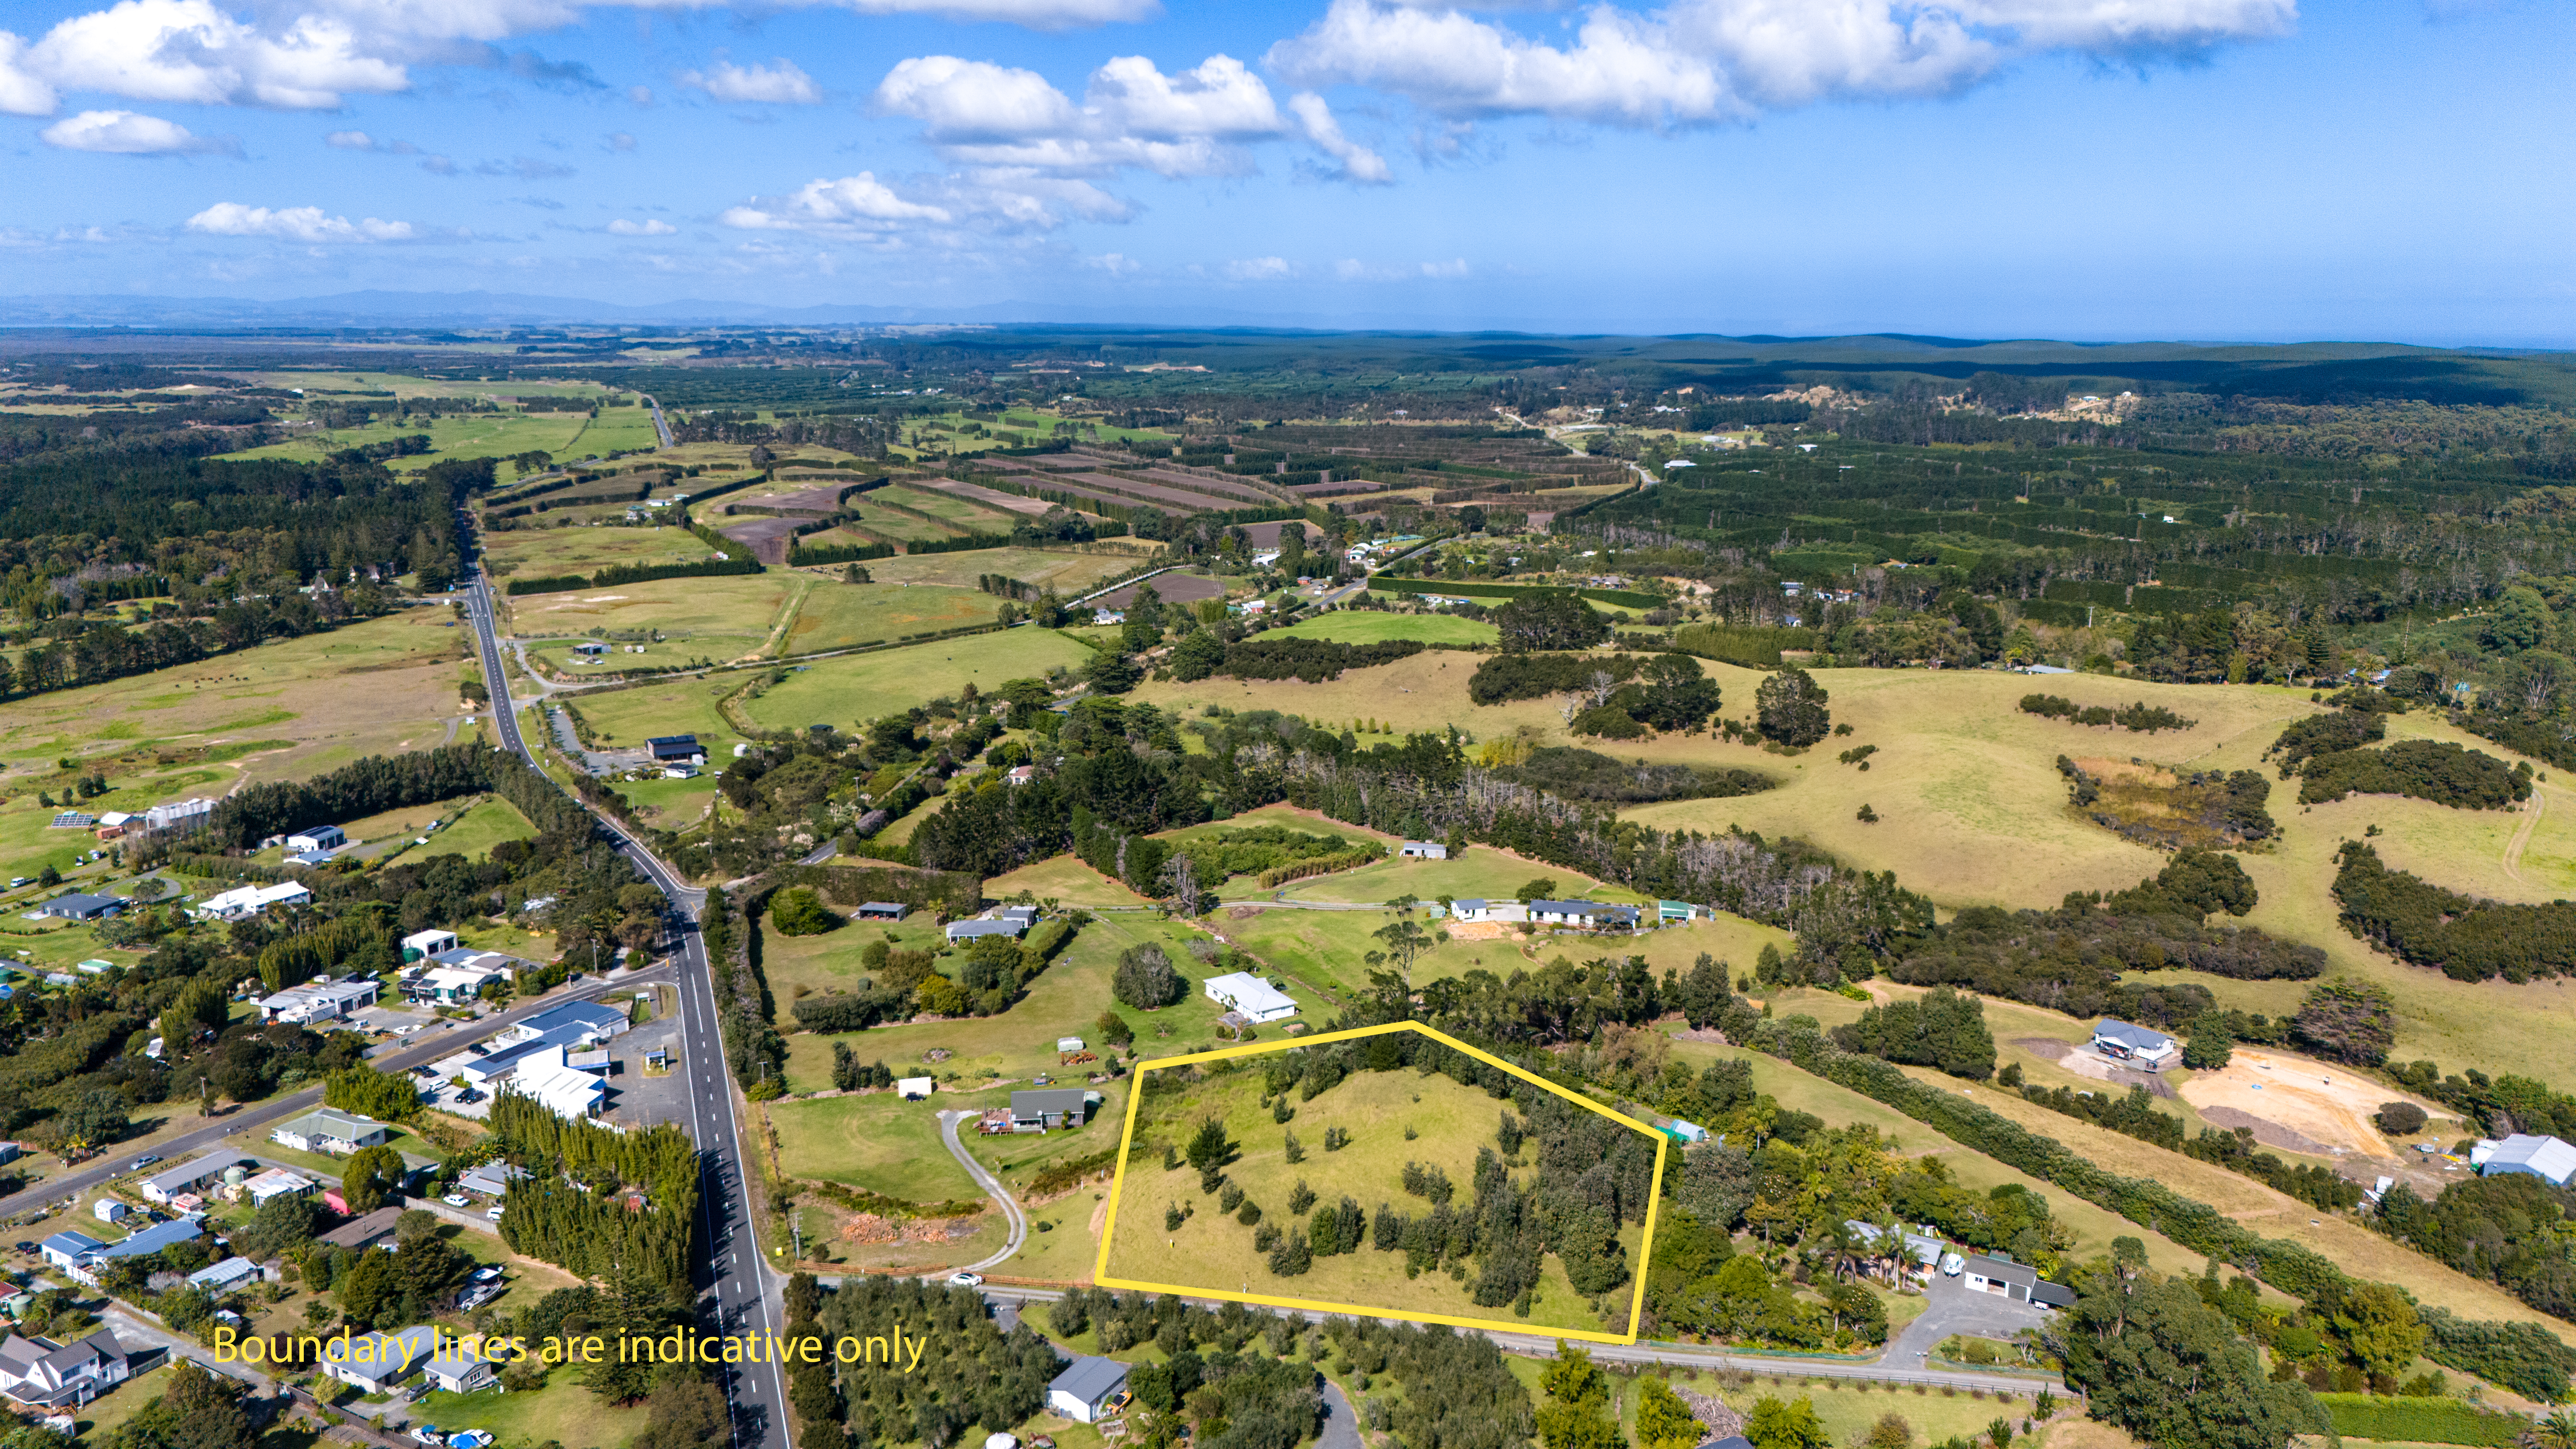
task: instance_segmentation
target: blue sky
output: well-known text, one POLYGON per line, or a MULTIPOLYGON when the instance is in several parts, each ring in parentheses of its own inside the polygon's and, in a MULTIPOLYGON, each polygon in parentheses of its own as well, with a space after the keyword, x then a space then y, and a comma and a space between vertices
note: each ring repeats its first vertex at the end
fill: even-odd
POLYGON ((676 0, 13 0, 0 10, 1 291, 293 298, 362 289, 517 292, 627 302, 1074 307, 1145 318, 1296 318, 1319 324, 2236 339, 2342 338, 2564 346, 2575 336, 2573 11, 2558 5, 2380 0, 2305 8, 2290 0, 1670 0, 1668 4, 1471 6, 1367 0, 1201 6, 1182 0, 780 0, 755 7, 676 0))

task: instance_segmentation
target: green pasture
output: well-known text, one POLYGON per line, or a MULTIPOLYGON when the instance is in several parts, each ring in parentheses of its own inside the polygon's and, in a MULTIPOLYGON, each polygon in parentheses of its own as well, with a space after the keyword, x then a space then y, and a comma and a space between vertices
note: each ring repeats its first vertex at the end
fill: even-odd
POLYGON ((1402 640, 1490 647, 1497 641, 1498 631, 1492 623, 1483 620, 1440 614, 1399 614, 1362 610, 1335 610, 1268 633, 1267 637, 1317 638, 1335 642, 1365 644, 1402 640))
MULTIPOLYGON (((806 654, 993 622, 1000 601, 977 590, 887 583, 849 584, 825 581, 813 588, 798 611, 785 643, 785 653, 806 654)), ((970 641, 950 641, 962 652, 970 641)))
POLYGON ((912 555, 873 561, 865 565, 879 582, 905 582, 973 588, 983 574, 1001 574, 1040 589, 1051 588, 1068 598, 1091 589, 1101 581, 1137 566, 1145 557, 1136 554, 1009 547, 1004 548, 912 555))
MULTIPOLYGON (((1055 666, 1074 667, 1089 658, 1089 651, 1050 631, 1019 628, 814 661, 747 704, 747 714, 764 727, 785 729, 826 721, 848 728, 855 723, 956 694, 969 682, 987 692, 1009 679, 1040 676, 1055 666)), ((835 595, 883 591, 887 586, 828 585, 818 589, 799 617, 799 627, 822 605, 827 619, 841 608, 835 595)), ((953 597, 966 591, 940 590, 933 597, 953 597)), ((975 592, 967 597, 990 604, 990 597, 975 592)))
POLYGON ((492 574, 505 581, 510 577, 537 578, 576 574, 587 575, 615 564, 643 565, 696 562, 710 558, 713 552, 694 532, 673 526, 619 526, 607 527, 550 527, 487 531, 482 536, 492 574))
POLYGON ((781 1174, 792 1179, 834 1181, 881 1194, 921 1202, 978 1199, 982 1194, 943 1144, 936 1112, 952 1105, 938 1092, 925 1101, 905 1101, 888 1091, 825 1098, 771 1102, 764 1107, 776 1135, 781 1174))
MULTIPOLYGON (((716 701, 746 683, 741 673, 704 678, 692 677, 566 697, 589 725, 599 746, 610 748, 640 747, 648 738, 694 733, 715 767, 729 757, 739 735, 725 722, 716 701)), ((712 789, 712 782, 703 777, 695 782, 656 782, 624 787, 629 793, 661 783, 712 789)))
POLYGON ((667 647, 723 661, 755 654, 770 640, 790 603, 813 582, 808 577, 781 570, 757 575, 679 578, 522 597, 506 601, 511 631, 524 637, 579 636, 591 629, 663 632, 667 647))

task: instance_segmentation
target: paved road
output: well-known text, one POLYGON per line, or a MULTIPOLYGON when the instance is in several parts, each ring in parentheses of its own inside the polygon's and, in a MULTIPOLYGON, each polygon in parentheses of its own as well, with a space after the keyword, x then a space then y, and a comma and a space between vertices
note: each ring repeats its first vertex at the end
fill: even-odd
MULTIPOLYGON (((783 1305, 772 1302, 768 1275, 751 1222, 734 1091, 723 1048, 709 967, 697 918, 704 894, 687 888, 673 870, 608 820, 597 823, 614 845, 668 900, 677 942, 673 955, 681 1000, 682 1070, 686 1075, 687 1127, 702 1156, 701 1227, 705 1249, 703 1308, 714 1331, 727 1335, 771 1333, 783 1325, 783 1305)), ((775 1362, 726 1366, 722 1380, 731 1413, 734 1449, 790 1449, 786 1386, 775 1362)), ((538 758, 520 735, 496 636, 489 577, 478 569, 466 606, 475 627, 502 744, 535 767, 538 758)))
MULTIPOLYGON (((14 1216, 50 1202, 78 1195, 131 1171, 135 1153, 148 1151, 174 1163, 226 1143, 227 1138, 261 1136, 256 1129, 321 1106, 322 1088, 313 1087, 284 1098, 236 1108, 208 1126, 159 1143, 127 1147, 79 1171, 50 1179, 0 1201, 0 1216, 14 1216)), ((369 1063, 382 1071, 399 1072, 449 1057, 527 1017, 573 1001, 593 1000, 613 987, 610 979, 587 977, 568 991, 560 989, 472 1023, 455 1023, 377 1046, 369 1055, 369 1063)), ((620 977, 612 984, 622 987, 635 977, 620 977)))
POLYGON ((644 403, 650 410, 653 423, 656 431, 658 448, 668 448, 674 445, 671 433, 658 400, 650 395, 641 395, 644 403))
POLYGON ((967 1271, 978 1271, 1004 1262, 1016 1253, 1025 1241, 1028 1231, 1027 1220, 1022 1210, 1003 1185, 984 1166, 965 1150, 959 1136, 959 1122, 981 1116, 973 1111, 941 1111, 939 1115, 944 1143, 951 1154, 1004 1213, 1008 1228, 1006 1244, 999 1251, 986 1259, 968 1266, 967 1271))
MULTIPOLYGON (((1756 1374, 1940 1385, 2026 1395, 2045 1387, 2064 1395, 2067 1391, 2058 1378, 1931 1370, 1889 1362, 1740 1355, 1689 1345, 1644 1341, 1634 1345, 1586 1345, 1595 1359, 1624 1363, 1660 1363, 1678 1367, 1738 1369, 1756 1374)), ((1017 1305, 1058 1301, 1064 1296, 1061 1290, 987 1284, 981 1291, 988 1303, 1017 1305)), ((1552 1334, 1488 1333, 1505 1352, 1543 1358, 1553 1357, 1556 1339, 1552 1334)), ((1331 1316, 1321 1311, 1258 1309, 1321 1323, 1331 1316)), ((1223 1307, 1219 1301, 1191 1299, 1192 1304, 1212 1309, 1223 1307)))

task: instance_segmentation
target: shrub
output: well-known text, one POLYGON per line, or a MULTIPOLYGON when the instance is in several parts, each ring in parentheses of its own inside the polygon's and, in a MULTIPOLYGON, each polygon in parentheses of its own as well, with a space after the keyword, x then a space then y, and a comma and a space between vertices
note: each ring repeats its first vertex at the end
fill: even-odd
POLYGON ((2382 1131, 2392 1136, 2410 1136, 2421 1130, 2428 1120, 2426 1112, 2414 1103, 2400 1101, 2385 1104, 2377 1112, 2374 1120, 2382 1131))
POLYGON ((1121 1003, 1139 1009, 1153 1009, 1179 1002, 1185 992, 1186 985, 1161 949, 1149 943, 1132 947, 1122 953, 1113 974, 1112 994, 1121 1003))
POLYGON ((796 887, 778 892, 771 898, 769 912, 772 926, 785 936, 808 936, 826 933, 844 924, 844 919, 824 906, 816 891, 807 887, 796 887))

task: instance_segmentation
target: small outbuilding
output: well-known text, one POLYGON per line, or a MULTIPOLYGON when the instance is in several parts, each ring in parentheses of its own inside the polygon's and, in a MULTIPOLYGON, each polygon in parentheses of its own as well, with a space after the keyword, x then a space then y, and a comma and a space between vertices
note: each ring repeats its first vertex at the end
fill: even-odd
POLYGON ((936 1082, 933 1077, 922 1076, 898 1079, 895 1084, 899 1097, 905 1100, 924 1100, 935 1092, 936 1082))
POLYGON ((900 922, 910 909, 904 903, 884 902, 864 902, 854 912, 856 919, 900 922))
POLYGON ((1400 847, 1399 854, 1402 858, 1425 860, 1444 860, 1448 858, 1448 849, 1444 843, 1427 841, 1406 841, 1400 847))
POLYGON ((345 832, 337 825, 325 825, 290 834, 284 843, 288 852, 327 852, 343 848, 347 843, 345 832))

